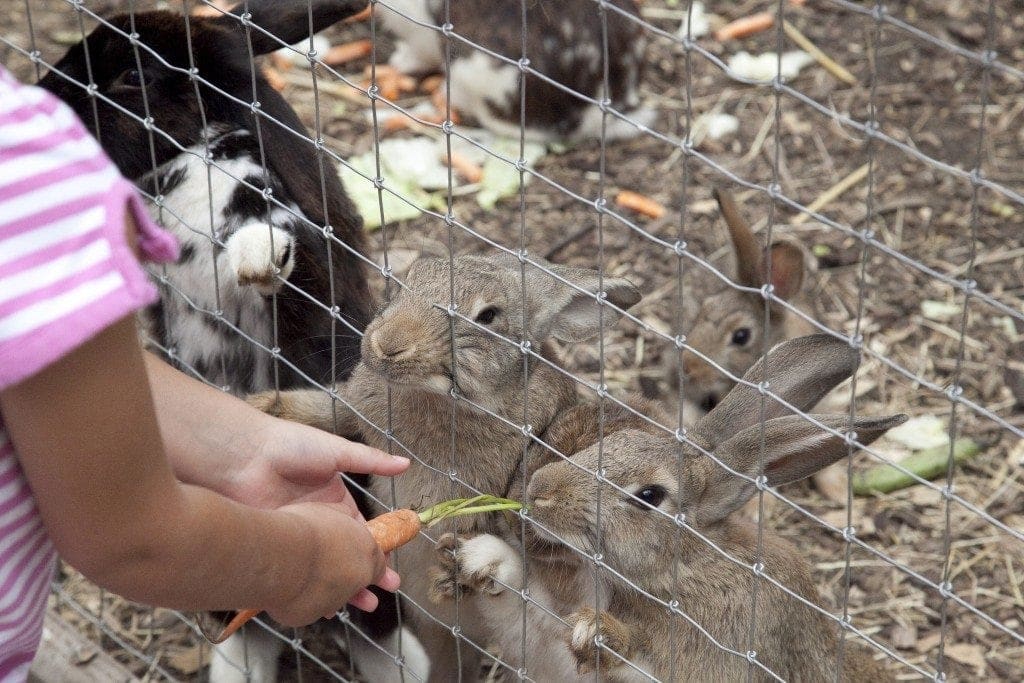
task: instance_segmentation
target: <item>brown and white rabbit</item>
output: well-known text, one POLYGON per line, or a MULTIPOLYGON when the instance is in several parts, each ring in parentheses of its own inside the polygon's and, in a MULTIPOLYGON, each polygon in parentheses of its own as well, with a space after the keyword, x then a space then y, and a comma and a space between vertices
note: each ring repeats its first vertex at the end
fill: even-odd
MULTIPOLYGON (((404 287, 367 327, 362 348, 362 359, 339 391, 343 400, 373 424, 369 425, 339 402, 335 407, 325 393, 299 390, 250 396, 251 403, 275 415, 333 430, 336 412, 341 431, 360 434, 372 447, 389 448, 386 430, 417 456, 408 472, 394 481, 371 481, 372 492, 385 503, 412 507, 479 492, 505 494, 520 470, 527 436, 516 425, 524 421, 540 434, 559 413, 577 402, 575 382, 555 368, 524 353, 518 342, 525 339, 542 358, 556 362, 551 339, 576 343, 596 336, 619 317, 613 308, 605 305, 603 319, 593 294, 599 285, 599 272, 544 263, 544 267, 583 291, 578 291, 528 263, 526 271, 525 300, 518 258, 506 254, 418 260, 409 270, 404 287), (455 309, 469 320, 448 315, 453 282, 455 309), (524 391, 524 366, 528 369, 529 385, 524 391), (451 391, 466 400, 453 401, 451 391)), ((434 545, 421 536, 396 554, 399 572, 404 568, 402 591, 418 606, 407 611, 431 659, 431 681, 474 680, 480 669, 475 649, 463 644, 459 653, 449 625, 457 622, 452 604, 433 605, 427 600, 431 581, 423 569, 434 561, 434 545)), ((603 282, 605 300, 622 310, 640 301, 640 291, 625 279, 605 276, 603 282)), ((509 534, 501 518, 482 516, 439 527, 439 533, 456 529, 509 534)), ((479 615, 472 604, 463 603, 457 611, 461 633, 483 648, 488 643, 480 638, 479 615)))
MULTIPOLYGON (((241 21, 242 3, 229 15, 185 17, 165 10, 109 17, 58 61, 39 83, 69 103, 96 136, 118 168, 144 191, 161 198, 161 207, 152 211, 181 241, 181 259, 164 270, 168 284, 161 288, 161 300, 144 315, 157 344, 173 351, 177 364, 238 395, 269 388, 302 385, 301 373, 320 383, 347 376, 358 355, 359 338, 373 307, 360 254, 366 249, 361 220, 328 158, 321 164, 309 134, 290 105, 268 83, 249 55, 265 54, 308 37, 311 30, 321 30, 364 9, 366 0, 249 0, 244 6, 256 28, 247 29, 241 21), (282 362, 275 368, 272 355, 242 335, 271 350, 276 344, 282 358, 298 368, 298 373, 282 362), (268 118, 255 117, 249 104, 255 98, 268 118), (142 121, 148 113, 152 120, 152 140, 142 121), (137 35, 139 56, 128 38, 133 29, 137 35), (191 66, 208 83, 190 80, 191 66), (94 82, 96 97, 85 89, 94 82), (341 320, 331 317, 332 304, 341 320)), ((210 671, 213 681, 244 679, 241 662, 248 662, 252 681, 274 681, 282 641, 274 634, 254 628, 220 646, 210 671)), ((356 623, 384 644, 394 645, 398 640, 396 601, 385 598, 374 615, 355 614, 356 623)), ((375 681, 400 675, 392 660, 362 638, 352 637, 356 666, 375 681)), ((407 648, 407 665, 424 673, 426 664, 407 648)))
MULTIPOLYGON (((740 384, 690 430, 687 437, 733 470, 734 474, 691 445, 650 429, 617 431, 565 461, 549 463, 535 472, 528 484, 528 591, 534 599, 549 600, 553 612, 574 601, 566 626, 550 616, 527 627, 533 637, 549 646, 536 655, 586 674, 599 664, 602 676, 618 681, 648 678, 596 644, 595 637, 641 671, 660 680, 736 680, 747 675, 748 662, 744 653, 754 649, 758 661, 784 680, 824 680, 836 678, 838 644, 836 623, 767 581, 758 579, 749 567, 760 561, 766 574, 811 603, 821 604, 808 564, 790 544, 766 530, 758 556, 758 526, 737 512, 755 492, 763 443, 765 485, 772 486, 799 480, 847 455, 848 444, 767 397, 761 425, 761 395, 757 389, 740 384), (589 556, 598 551, 598 538, 603 562, 626 580, 605 571, 602 586, 583 579, 594 570, 589 556), (629 585, 628 581, 666 603, 671 601, 707 631, 708 635, 629 585), (590 607, 600 589, 602 612, 590 607), (751 606, 755 581, 758 592, 757 608, 751 606), (571 656, 559 651, 568 638, 571 656), (679 516, 704 539, 676 521, 679 516), (600 468, 604 484, 594 476, 600 468)), ((856 368, 857 355, 845 343, 823 334, 783 342, 744 376, 755 385, 769 377, 772 391, 799 409, 808 410, 856 368)), ((461 565, 448 580, 505 597, 505 607, 492 613, 495 620, 520 619, 523 602, 518 593, 494 588, 493 576, 517 590, 522 582, 522 556, 496 538, 483 535, 454 543, 461 565)), ((886 680, 882 668, 848 639, 840 680, 886 680)), ((907 418, 903 414, 880 418, 860 417, 852 425, 859 443, 868 444, 907 418)), ((848 427, 848 415, 814 415, 818 421, 840 432, 848 427)), ((761 668, 752 669, 755 681, 770 678, 761 668)))
POLYGON ((164 349, 173 349, 177 363, 240 395, 276 386, 293 387, 304 381, 288 364, 318 382, 329 382, 334 372, 343 378, 354 364, 361 332, 373 307, 359 253, 365 250, 362 222, 328 158, 321 161, 307 131, 290 105, 270 86, 249 55, 261 55, 309 37, 310 27, 317 32, 363 9, 366 0, 248 0, 249 21, 273 35, 242 25, 242 3, 228 15, 188 17, 164 10, 111 16, 65 54, 39 83, 71 105, 124 175, 162 202, 153 212, 181 241, 180 261, 167 267, 161 301, 147 313, 150 331, 164 349), (268 118, 255 116, 249 103, 255 99, 268 118), (276 344, 285 363, 275 363, 271 350, 276 344), (336 242, 325 238, 324 225, 330 225, 336 242), (148 114, 152 121, 152 135, 142 121, 148 114), (137 33, 139 55, 128 36, 137 33), (193 64, 199 79, 193 81, 188 73, 193 64), (335 304, 340 322, 329 313, 335 304), (85 88, 94 83, 96 96, 85 88))
MULTIPOLYGON (((610 94, 604 95, 604 37, 600 5, 592 0, 543 1, 526 3, 525 52, 531 68, 577 94, 573 94, 533 75, 526 80, 525 119, 528 137, 540 140, 574 140, 601 136, 602 109, 581 99, 580 95, 600 101, 607 96, 612 109, 646 127, 653 123, 654 111, 640 107, 638 91, 646 44, 643 28, 637 23, 638 9, 636 0, 611 0, 612 9, 602 10, 607 14, 608 80, 610 94), (619 11, 633 16, 634 21, 621 15, 619 11)), ((459 0, 449 4, 450 17, 446 17, 443 0, 389 0, 374 5, 383 27, 398 39, 389 64, 404 73, 421 74, 444 70, 446 42, 440 28, 450 21, 454 33, 514 62, 501 61, 454 37, 450 42, 451 57, 448 67, 452 107, 477 118, 482 125, 499 133, 518 137, 521 118, 520 68, 517 64, 524 53, 521 3, 480 0, 459 0)), ((609 113, 606 134, 607 139, 632 137, 640 132, 637 127, 609 113)))

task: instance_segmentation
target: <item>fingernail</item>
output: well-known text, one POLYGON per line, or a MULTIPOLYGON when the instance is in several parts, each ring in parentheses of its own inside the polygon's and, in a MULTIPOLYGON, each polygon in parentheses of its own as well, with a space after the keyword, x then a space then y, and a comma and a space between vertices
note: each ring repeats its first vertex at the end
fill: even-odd
POLYGON ((393 455, 390 457, 395 461, 401 464, 409 464, 410 462, 409 458, 403 456, 393 455))

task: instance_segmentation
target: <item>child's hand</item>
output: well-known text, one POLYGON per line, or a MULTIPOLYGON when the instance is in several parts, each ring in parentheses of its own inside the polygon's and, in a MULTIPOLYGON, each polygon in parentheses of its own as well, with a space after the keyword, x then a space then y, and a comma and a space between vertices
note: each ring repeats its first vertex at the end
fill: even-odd
POLYGON ((266 421, 262 429, 256 433, 260 438, 258 447, 240 466, 225 494, 234 499, 255 507, 274 508, 297 502, 331 502, 346 505, 355 513, 354 501, 339 476, 339 472, 374 474, 381 476, 393 476, 404 472, 409 463, 408 459, 389 455, 372 448, 302 425, 261 415, 266 421))
POLYGON ((342 505, 323 503, 299 503, 281 508, 280 512, 287 512, 300 518, 317 535, 319 552, 305 576, 296 578, 296 592, 281 604, 268 606, 267 610, 274 619, 287 626, 303 626, 323 617, 331 617, 370 584, 384 583, 387 569, 384 556, 361 519, 354 518, 342 505))

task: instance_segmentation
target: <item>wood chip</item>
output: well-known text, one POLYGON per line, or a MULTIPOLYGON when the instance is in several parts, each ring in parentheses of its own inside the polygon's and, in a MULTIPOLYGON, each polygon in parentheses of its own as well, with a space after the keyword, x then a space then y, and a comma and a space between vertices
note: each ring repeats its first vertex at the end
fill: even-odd
POLYGON ((926 653, 937 647, 942 637, 940 631, 936 630, 918 639, 918 640, 914 647, 918 653, 926 653))
POLYGON ((986 666, 985 651, 981 645, 966 643, 954 643, 946 646, 944 650, 945 656, 967 666, 974 667, 976 675, 980 676, 984 675, 986 666))
POLYGON ((912 624, 897 624, 892 628, 891 638, 893 646, 899 649, 904 650, 914 649, 918 639, 918 632, 916 626, 912 624))

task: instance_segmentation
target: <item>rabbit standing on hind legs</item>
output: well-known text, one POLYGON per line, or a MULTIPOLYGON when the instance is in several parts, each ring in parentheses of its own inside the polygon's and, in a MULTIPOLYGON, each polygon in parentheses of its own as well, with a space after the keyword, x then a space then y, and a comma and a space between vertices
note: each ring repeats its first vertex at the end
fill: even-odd
MULTIPOLYGON (((572 628, 568 649, 581 674, 600 666, 601 676, 618 681, 643 677, 594 642, 599 631, 607 647, 658 680, 739 680, 747 674, 748 658, 722 650, 748 651, 751 623, 756 624, 751 646, 759 663, 785 680, 833 680, 836 676, 839 624, 750 571, 754 562, 763 563, 765 573, 813 605, 821 603, 807 563, 789 543, 765 531, 761 555, 757 555, 757 526, 737 512, 756 491, 763 442, 764 475, 768 486, 795 481, 848 455, 846 439, 829 433, 768 397, 761 425, 761 393, 755 388, 739 384, 687 433, 692 446, 666 434, 634 429, 619 430, 567 460, 548 464, 533 473, 527 489, 530 596, 592 604, 594 592, 565 596, 572 579, 592 570, 591 556, 600 549, 604 563, 626 579, 603 571, 601 613, 584 606, 566 617, 572 628), (682 618, 640 592, 629 583, 665 602, 676 601, 679 610, 699 623, 721 647, 682 618), (753 622, 751 592, 756 581, 760 592, 753 622), (735 472, 731 472, 701 451, 707 451, 735 472), (604 483, 594 477, 600 460, 604 483), (735 560, 725 558, 709 542, 735 560)), ((755 386, 770 375, 773 392, 800 410, 808 410, 856 368, 857 354, 845 343, 823 334, 782 343, 743 377, 755 386)), ((462 565, 451 580, 490 587, 479 574, 515 581, 522 559, 500 547, 501 540, 479 535, 460 544, 462 565)), ((846 643, 840 680, 873 682, 889 678, 851 636, 846 643)), ((907 418, 903 415, 857 418, 852 426, 861 444, 868 444, 907 418)), ((813 415, 829 428, 841 431, 849 426, 849 415, 813 415)), ((557 646, 549 634, 547 649, 534 654, 549 659, 565 656, 565 637, 557 646)), ((523 605, 518 593, 511 593, 514 611, 493 615, 495 621, 518 619, 523 605)), ((769 680, 769 676, 755 665, 754 680, 769 680)))
POLYGON ((303 378, 288 365, 322 383, 347 374, 373 306, 360 255, 365 249, 362 222, 329 159, 321 159, 296 113, 254 65, 249 54, 262 55, 309 36, 311 12, 316 32, 364 9, 366 0, 252 0, 223 15, 186 17, 166 10, 111 16, 62 57, 39 83, 68 103, 89 127, 122 173, 161 202, 150 210, 180 240, 181 257, 168 268, 160 302, 144 314, 151 335, 162 348, 174 350, 176 363, 239 395, 275 387, 299 386, 303 378), (281 364, 259 346, 280 348, 281 364), (240 15, 244 7, 256 29, 245 26, 240 15), (327 313, 335 304, 340 322, 327 313), (91 96, 85 85, 94 85, 99 96, 91 96), (134 30, 139 46, 129 37, 134 30))
MULTIPOLYGON (((269 392, 250 397, 250 402, 272 414, 332 430, 336 411, 342 431, 360 433, 368 444, 386 450, 391 444, 383 429, 389 425, 394 439, 417 456, 408 472, 392 482, 371 481, 372 492, 380 500, 409 507, 479 493, 506 495, 521 466, 526 435, 516 426, 524 421, 540 434, 561 411, 577 403, 575 381, 524 351, 521 340, 550 362, 557 358, 549 339, 578 343, 596 336, 618 318, 614 307, 625 310, 640 300, 639 291, 626 279, 604 276, 604 314, 594 296, 601 279, 597 271, 540 263, 570 285, 527 263, 525 297, 519 259, 503 254, 489 257, 461 256, 449 259, 420 259, 409 270, 405 285, 368 326, 362 343, 362 360, 339 391, 344 401, 373 424, 369 425, 339 402, 335 408, 326 393, 305 391, 269 392), (456 317, 447 314, 453 282, 456 317), (530 383, 524 390, 524 371, 530 383)), ((397 568, 410 567, 404 574, 403 591, 416 605, 407 612, 431 658, 431 681, 475 680, 480 671, 474 647, 459 642, 443 624, 456 624, 453 604, 433 605, 427 600, 431 581, 423 569, 434 559, 434 545, 421 536, 395 554, 397 568)), ((481 531, 511 536, 500 517, 478 516, 441 524, 439 531, 481 531)), ((480 615, 471 600, 458 605, 461 636, 485 648, 480 615)))

